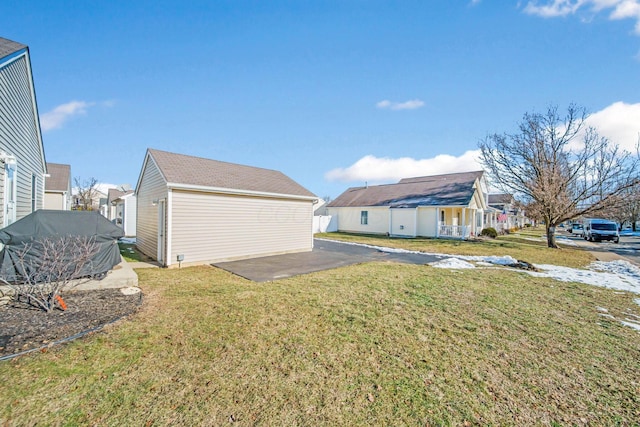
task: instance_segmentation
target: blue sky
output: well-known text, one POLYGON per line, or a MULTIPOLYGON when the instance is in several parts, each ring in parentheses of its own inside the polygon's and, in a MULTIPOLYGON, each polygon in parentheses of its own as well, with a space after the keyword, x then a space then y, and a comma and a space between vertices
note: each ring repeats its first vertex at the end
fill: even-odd
POLYGON ((573 101, 592 112, 591 122, 604 135, 624 147, 633 148, 640 132, 640 0, 458 1, 242 1, 52 1, 8 0, 0 3, 0 36, 29 45, 47 161, 71 164, 73 177, 94 177, 107 184, 136 183, 147 147, 282 171, 319 196, 337 197, 347 187, 396 181, 401 177, 479 169, 475 160, 478 141, 491 132, 513 132, 525 112, 543 112, 550 104, 564 109, 573 101))

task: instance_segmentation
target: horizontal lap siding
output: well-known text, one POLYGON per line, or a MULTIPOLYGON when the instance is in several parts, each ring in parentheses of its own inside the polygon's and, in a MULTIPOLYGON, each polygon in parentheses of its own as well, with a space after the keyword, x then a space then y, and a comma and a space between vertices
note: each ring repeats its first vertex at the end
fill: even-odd
POLYGON ((437 212, 438 212, 436 208, 426 208, 421 207, 417 209, 418 218, 417 219, 417 235, 424 237, 436 237, 436 231, 438 219, 437 212))
POLYGON ((184 262, 188 263, 197 262, 230 260, 290 252, 310 251, 312 247, 312 234, 313 206, 310 201, 299 201, 223 195, 173 190, 172 195, 172 204, 171 259, 174 263, 178 254, 184 255, 184 262))
MULTIPOLYGON (((28 71, 28 61, 23 55, 0 69, 0 150, 16 157, 17 167, 16 221, 32 212, 32 174, 36 179, 36 209, 42 209, 44 202, 44 166, 38 134, 38 127, 31 89, 30 75, 28 71)), ((4 206, 4 190, 0 194, 0 206, 4 206)), ((0 224, 2 224, 4 211, 0 215, 0 224)), ((0 163, 0 167, 4 169, 4 164, 0 163)))
POLYGON ((385 234, 389 232, 390 219, 388 207, 353 207, 335 208, 333 207, 328 209, 328 215, 337 216, 338 220, 338 231, 347 232, 364 233, 381 234, 385 234), (361 211, 368 211, 368 224, 365 225, 361 224, 361 211))
POLYGON ((154 200, 167 198, 167 187, 165 182, 153 161, 149 158, 143 172, 139 185, 136 202, 137 206, 136 225, 136 245, 140 251, 154 259, 157 259, 158 237, 158 206, 153 204, 154 200))
POLYGON ((64 210, 64 201, 65 195, 58 193, 45 193, 45 197, 44 206, 45 209, 56 210, 64 210))

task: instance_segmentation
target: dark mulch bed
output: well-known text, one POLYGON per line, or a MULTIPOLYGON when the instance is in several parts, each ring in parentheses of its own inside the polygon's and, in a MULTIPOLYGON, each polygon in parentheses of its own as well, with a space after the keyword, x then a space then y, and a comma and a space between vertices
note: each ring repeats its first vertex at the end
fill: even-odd
POLYGON ((142 293, 131 295, 125 295, 118 289, 104 289, 100 290, 75 291, 63 293, 63 297, 67 307, 66 312, 58 309, 48 313, 22 303, 12 302, 0 307, 0 357, 50 345, 56 341, 65 339, 99 327, 136 311, 142 302, 142 293))

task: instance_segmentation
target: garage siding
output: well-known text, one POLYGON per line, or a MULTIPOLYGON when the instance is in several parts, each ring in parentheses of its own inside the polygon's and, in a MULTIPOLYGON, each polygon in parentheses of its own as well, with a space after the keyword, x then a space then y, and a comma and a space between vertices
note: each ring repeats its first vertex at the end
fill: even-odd
POLYGON ((338 231, 347 232, 381 234, 385 234, 389 232, 390 220, 388 207, 354 207, 334 208, 332 207, 327 209, 330 216, 337 216, 338 220, 338 231), (361 224, 361 211, 367 211, 368 224, 361 224))
POLYGON ((167 186, 157 167, 151 158, 147 156, 146 166, 144 167, 143 174, 140 180, 137 196, 136 241, 137 248, 146 255, 155 259, 157 258, 158 238, 158 206, 153 204, 153 200, 166 199, 168 193, 167 186))
POLYGON ((419 207, 417 210, 418 219, 417 217, 417 235, 423 237, 436 237, 436 233, 438 220, 437 213, 437 208, 431 208, 419 207))
POLYGON ((286 253, 310 251, 313 245, 312 225, 313 215, 313 205, 311 201, 300 201, 254 197, 223 195, 199 192, 172 190, 171 236, 172 240, 170 259, 172 264, 176 262, 178 254, 184 255, 184 263, 216 262, 286 253))

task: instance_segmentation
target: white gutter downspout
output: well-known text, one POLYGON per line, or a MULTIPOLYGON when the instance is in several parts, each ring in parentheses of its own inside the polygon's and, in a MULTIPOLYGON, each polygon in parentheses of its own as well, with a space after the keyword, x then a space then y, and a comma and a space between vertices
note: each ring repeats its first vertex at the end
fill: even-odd
POLYGON ((166 250, 165 263, 168 268, 172 262, 171 254, 172 246, 171 248, 172 238, 172 193, 171 189, 168 189, 167 197, 166 202, 166 213, 167 217, 166 220, 167 224, 166 229, 166 237, 165 235, 166 243, 165 248, 166 250))

